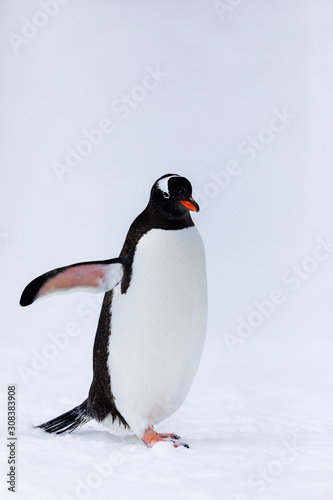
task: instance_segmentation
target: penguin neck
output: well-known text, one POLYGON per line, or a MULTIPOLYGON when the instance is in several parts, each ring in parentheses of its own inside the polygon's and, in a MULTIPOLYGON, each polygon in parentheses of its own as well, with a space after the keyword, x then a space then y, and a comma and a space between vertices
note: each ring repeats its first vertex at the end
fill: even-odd
POLYGON ((185 213, 180 210, 178 214, 176 213, 170 213, 161 209, 160 207, 156 207, 152 202, 149 202, 146 208, 142 214, 151 228, 155 228, 167 230, 178 230, 194 226, 194 224, 189 212, 187 210, 185 213))
POLYGON ((132 223, 126 237, 120 256, 131 255, 132 259, 135 247, 142 236, 152 229, 173 230, 179 230, 194 226, 192 219, 189 213, 182 214, 181 216, 172 216, 172 215, 157 209, 149 203, 146 208, 132 223))

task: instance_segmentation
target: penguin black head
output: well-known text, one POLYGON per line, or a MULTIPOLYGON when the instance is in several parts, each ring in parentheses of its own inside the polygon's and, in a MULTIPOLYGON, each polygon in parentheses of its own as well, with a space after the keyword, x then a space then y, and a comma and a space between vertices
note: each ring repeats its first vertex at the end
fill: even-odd
POLYGON ((154 209, 164 213, 172 218, 189 217, 189 211, 199 212, 199 206, 192 197, 192 187, 190 182, 184 177, 182 177, 177 174, 166 174, 158 179, 154 184, 151 191, 150 202, 154 209))

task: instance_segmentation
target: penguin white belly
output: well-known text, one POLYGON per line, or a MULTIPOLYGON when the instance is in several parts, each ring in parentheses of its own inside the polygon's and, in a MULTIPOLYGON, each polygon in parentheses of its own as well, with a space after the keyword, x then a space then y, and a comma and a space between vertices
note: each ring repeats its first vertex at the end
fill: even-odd
POLYGON ((152 229, 139 240, 134 256, 130 286, 125 294, 121 294, 120 284, 114 289, 111 310, 111 331, 108 364, 111 381, 111 388, 117 408, 137 435, 141 438, 146 428, 163 420, 176 411, 186 398, 197 370, 201 356, 205 337, 207 316, 207 299, 204 245, 195 226, 179 230, 152 229))

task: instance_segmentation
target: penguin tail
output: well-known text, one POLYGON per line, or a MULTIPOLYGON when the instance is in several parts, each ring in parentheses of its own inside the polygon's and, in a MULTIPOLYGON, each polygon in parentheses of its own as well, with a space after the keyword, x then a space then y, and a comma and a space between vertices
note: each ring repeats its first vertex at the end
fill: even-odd
POLYGON ((38 426, 35 427, 43 429, 49 433, 54 433, 61 434, 67 432, 69 433, 91 420, 91 418, 88 414, 88 400, 85 400, 82 404, 63 414, 58 417, 53 419, 38 426))

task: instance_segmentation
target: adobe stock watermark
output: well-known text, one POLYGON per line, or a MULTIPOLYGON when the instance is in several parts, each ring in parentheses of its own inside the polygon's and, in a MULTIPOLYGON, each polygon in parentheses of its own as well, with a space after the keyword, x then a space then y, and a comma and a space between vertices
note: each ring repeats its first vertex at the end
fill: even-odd
POLYGON ((217 14, 222 22, 225 20, 225 16, 233 12, 242 4, 244 0, 213 0, 213 5, 217 14))
POLYGON ((68 4, 71 0, 39 0, 38 5, 40 6, 40 10, 38 10, 32 15, 31 20, 24 16, 22 19, 22 25, 19 34, 12 31, 7 34, 7 37, 15 53, 18 53, 21 46, 26 46, 31 40, 37 36, 40 31, 47 25, 51 19, 56 17, 61 10, 61 7, 68 4))
POLYGON ((73 493, 65 493, 60 496, 61 500, 85 500, 91 497, 94 491, 101 487, 104 481, 110 478, 114 472, 114 468, 121 465, 125 460, 121 454, 112 452, 108 455, 108 459, 94 464, 92 464, 92 472, 83 479, 76 479, 76 482, 73 493))
POLYGON ((155 405, 154 408, 152 412, 152 418, 156 423, 160 422, 170 416, 178 410, 179 406, 179 403, 178 405, 173 402, 175 401, 170 398, 171 397, 166 397, 164 400, 158 399, 155 401, 155 405))
MULTIPOLYGON (((283 106, 282 109, 274 108, 271 116, 266 125, 258 130, 255 135, 249 135, 246 140, 241 141, 238 145, 237 150, 238 154, 242 157, 249 163, 253 162, 261 152, 265 150, 274 140, 276 136, 284 132, 289 125, 296 119, 296 115, 289 112, 286 106, 283 106)), ((199 204, 201 209, 205 208, 209 203, 213 199, 220 195, 220 193, 228 187, 232 181, 244 171, 244 167, 241 160, 235 159, 228 162, 223 170, 217 172, 211 171, 209 173, 210 181, 206 183, 202 189, 193 188, 193 193, 194 197, 199 204)))
POLYGON ((53 170, 59 182, 63 181, 65 175, 72 173, 81 164, 85 158, 89 157, 93 152, 97 148, 102 144, 106 136, 109 135, 116 130, 116 125, 113 118, 116 118, 122 121, 126 120, 131 114, 135 110, 146 100, 151 93, 155 90, 169 77, 169 73, 161 70, 160 66, 156 64, 155 68, 148 66, 145 69, 146 72, 140 83, 131 89, 129 93, 124 93, 119 97, 112 100, 110 107, 112 117, 103 117, 96 126, 89 130, 84 129, 81 133, 81 138, 74 147, 68 146, 66 149, 65 157, 63 162, 54 161, 52 165, 53 170))
POLYGON ((265 467, 259 468, 248 477, 247 484, 249 488, 248 492, 242 492, 237 495, 235 500, 253 500, 258 495, 260 495, 266 491, 286 470, 290 466, 300 457, 304 451, 293 439, 293 442, 285 442, 283 447, 275 459, 269 461, 265 467))
POLYGON ((63 329, 55 333, 48 332, 48 342, 44 344, 41 348, 32 350, 28 364, 19 364, 17 369, 22 381, 27 386, 41 373, 45 371, 50 365, 70 344, 73 340, 81 334, 82 330, 77 320, 77 316, 83 319, 86 324, 91 323, 100 312, 104 294, 100 293, 93 297, 89 296, 75 308, 75 319, 66 323, 63 329))
POLYGON ((264 323, 268 319, 276 312, 279 306, 286 302, 289 292, 295 292, 300 288, 302 284, 310 279, 311 275, 317 271, 321 264, 328 260, 333 254, 333 242, 330 235, 325 239, 319 236, 316 240, 316 245, 313 251, 312 255, 305 257, 300 264, 294 264, 282 274, 281 279, 285 289, 279 288, 274 288, 266 298, 253 301, 253 306, 248 314, 237 317, 237 324, 234 333, 224 333, 223 338, 226 346, 230 353, 234 353, 237 346, 243 345, 264 323))

